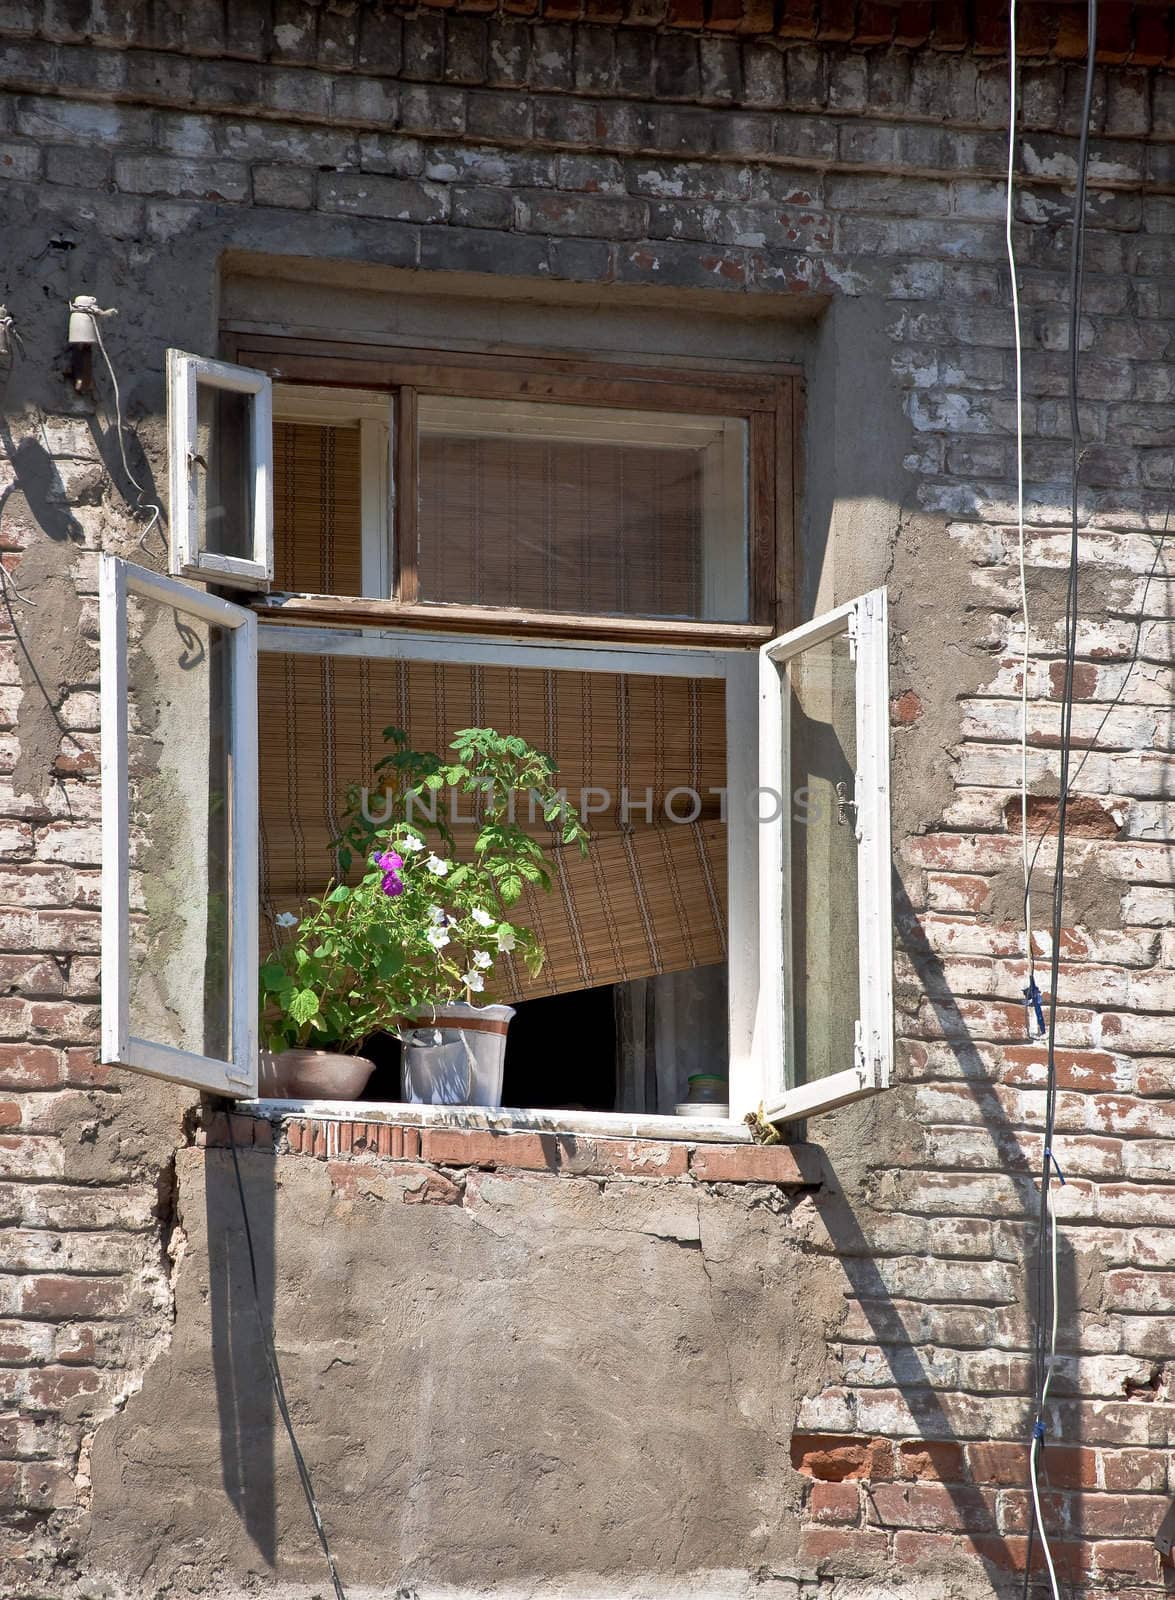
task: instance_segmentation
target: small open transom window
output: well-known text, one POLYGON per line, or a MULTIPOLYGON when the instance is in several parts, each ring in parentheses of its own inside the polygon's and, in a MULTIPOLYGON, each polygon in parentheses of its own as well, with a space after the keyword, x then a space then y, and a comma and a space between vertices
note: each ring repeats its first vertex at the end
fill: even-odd
POLYGON ((170 566, 173 573, 234 586, 266 588, 272 580, 272 411, 270 379, 264 373, 172 349, 167 352, 167 388, 169 420, 170 566))

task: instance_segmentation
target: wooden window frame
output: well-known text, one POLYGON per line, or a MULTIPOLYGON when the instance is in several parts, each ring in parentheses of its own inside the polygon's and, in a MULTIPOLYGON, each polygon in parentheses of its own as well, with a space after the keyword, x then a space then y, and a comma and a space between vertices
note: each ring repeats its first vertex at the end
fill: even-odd
POLYGON ((352 627, 382 625, 470 633, 585 638, 622 643, 683 641, 722 647, 758 647, 793 624, 794 544, 799 486, 798 449, 802 401, 800 368, 788 367, 752 375, 705 368, 632 366, 551 355, 492 355, 404 349, 241 334, 231 341, 233 359, 268 375, 289 396, 303 385, 320 395, 357 390, 394 396, 391 493, 395 497, 389 593, 354 596, 272 593, 254 603, 260 615, 289 621, 352 627), (403 488, 416 483, 417 397, 420 393, 478 399, 526 400, 740 418, 747 422, 750 622, 723 623, 542 612, 528 609, 419 602, 416 566, 416 496, 403 488))

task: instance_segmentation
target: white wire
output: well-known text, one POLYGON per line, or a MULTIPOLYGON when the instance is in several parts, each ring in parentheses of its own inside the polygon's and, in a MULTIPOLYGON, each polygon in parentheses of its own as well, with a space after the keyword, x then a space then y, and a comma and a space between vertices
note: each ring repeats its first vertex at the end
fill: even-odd
MULTIPOLYGON (((1055 1214, 1051 1204, 1052 1174, 1056 1164, 1051 1152, 1046 1159, 1046 1210, 1050 1234, 1051 1278, 1051 1325, 1049 1350, 1046 1359, 1044 1379, 1041 1390, 1039 1416, 1043 1420, 1056 1359, 1059 1327, 1058 1268, 1058 1238, 1055 1214)), ((1060 1600, 1057 1578, 1042 1511, 1037 1480, 1037 1460, 1040 1443, 1039 1435, 1034 1431, 1030 1454, 1030 1478, 1035 1520, 1046 1564, 1054 1600, 1060 1600)))
POLYGON ((127 478, 137 492, 139 508, 149 509, 152 513, 151 520, 141 534, 139 541, 141 546, 163 516, 162 508, 157 504, 146 500, 146 491, 130 469, 125 446, 125 431, 122 413, 120 392, 116 374, 102 337, 99 321, 99 313, 96 308, 91 313, 91 321, 111 382, 116 410, 116 431, 123 469, 127 478))
MULTIPOLYGON (((1005 222, 1005 242, 1010 274, 1014 335, 1018 560, 1023 643, 1021 670, 1021 720, 1020 761, 1021 817, 1020 822, 1027 971, 1031 983, 1034 959, 1031 901, 1031 864, 1029 852, 1027 812, 1028 784, 1028 697, 1031 660, 1026 572, 1024 495, 1023 366, 1020 309, 1013 227, 1015 203, 1015 169, 1017 108, 1016 0, 1010 0, 1009 35, 1009 122, 1005 222)), ((1028 1006, 1029 1036, 1036 1037, 1032 1024, 1034 1012, 1030 1002, 1028 1006)))

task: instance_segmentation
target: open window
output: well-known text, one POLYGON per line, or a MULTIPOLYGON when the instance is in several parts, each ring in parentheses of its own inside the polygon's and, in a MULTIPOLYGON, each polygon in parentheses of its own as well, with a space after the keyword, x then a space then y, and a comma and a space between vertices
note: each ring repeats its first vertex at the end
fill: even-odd
POLYGON ((269 377, 258 371, 170 349, 166 354, 170 496, 171 506, 169 552, 170 572, 226 586, 268 589, 273 576, 272 503, 272 386, 269 377))
POLYGON ((202 591, 105 555, 100 566, 102 769, 102 1060, 234 1097, 255 1094, 257 1084, 257 742, 256 621, 251 612, 202 591))
MULTIPOLYGON (((344 865, 336 849, 347 788, 377 771, 383 728, 403 729, 413 749, 442 751, 459 728, 492 726, 547 752, 590 826, 590 853, 558 856, 552 895, 526 894, 524 919, 548 957, 539 978, 506 962, 491 997, 518 1007, 507 1046, 505 1106, 495 1124, 733 1139, 760 1105, 771 1120, 798 1120, 886 1086, 892 1052, 885 594, 879 590, 776 639, 789 614, 798 374, 695 376, 520 358, 256 342, 237 347, 248 367, 168 353, 176 569, 205 584, 275 586, 245 608, 116 561, 102 566, 105 916, 103 1058, 228 1095, 257 1094, 257 960, 344 865), (679 1121, 691 1074, 726 1080, 710 1120, 679 1121)), ((378 1063, 367 1098, 404 1112, 394 1038, 363 1045, 378 1063)), ((471 1107, 424 1106, 414 1120, 462 1120, 471 1107)))
POLYGON ((760 948, 766 1116, 773 1121, 797 1120, 876 1092, 889 1084, 892 1054, 892 915, 891 911, 887 605, 885 589, 877 589, 767 644, 760 653, 760 948))

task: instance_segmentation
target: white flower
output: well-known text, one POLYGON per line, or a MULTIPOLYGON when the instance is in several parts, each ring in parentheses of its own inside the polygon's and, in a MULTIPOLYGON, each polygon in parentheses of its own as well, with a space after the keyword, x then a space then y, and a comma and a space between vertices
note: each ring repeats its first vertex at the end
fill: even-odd
POLYGON ((429 871, 440 878, 447 875, 450 869, 450 864, 447 860, 440 858, 434 854, 430 854, 426 864, 429 871))
POLYGON ((424 841, 413 834, 407 834, 399 843, 398 849, 405 854, 412 854, 424 849, 424 841))
POLYGON ((436 926, 427 933, 427 940, 432 947, 438 951, 444 948, 450 941, 450 936, 445 926, 436 926))
POLYGON ((493 916, 482 908, 478 907, 472 910, 471 914, 472 918, 480 927, 485 928, 491 927, 493 923, 493 916))
POLYGON ((516 942, 513 928, 506 924, 501 924, 497 932, 497 942, 500 953, 513 951, 516 942))
POLYGON ((275 919, 277 927, 286 928, 291 928, 298 925, 299 918, 290 912, 279 913, 275 919))
POLYGON ((472 969, 463 974, 463 980, 471 992, 481 992, 484 988, 484 978, 481 972, 474 969, 472 969))
POLYGON ((434 924, 441 926, 445 925, 448 919, 446 913, 440 905, 436 904, 431 904, 428 908, 428 913, 431 920, 434 924))
POLYGON ((493 963, 493 957, 488 951, 482 950, 475 950, 473 958, 473 967, 481 969, 488 969, 493 963))

